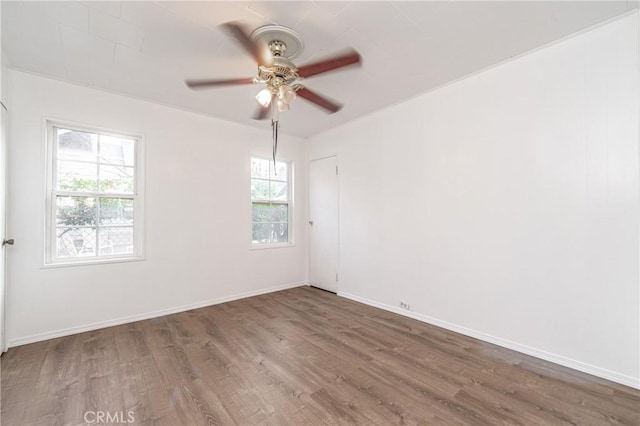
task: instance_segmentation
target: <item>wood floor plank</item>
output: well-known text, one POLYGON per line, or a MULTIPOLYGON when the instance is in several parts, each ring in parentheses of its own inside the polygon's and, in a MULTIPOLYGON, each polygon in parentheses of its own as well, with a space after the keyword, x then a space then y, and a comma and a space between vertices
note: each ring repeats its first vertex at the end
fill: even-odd
POLYGON ((600 425, 611 424, 640 425, 640 391, 384 311, 311 288, 301 287, 176 314, 14 348, 1 357, 0 419, 3 425, 85 425, 84 414, 99 411, 125 416, 131 411, 138 425, 321 425, 332 424, 528 425, 553 424, 600 425))

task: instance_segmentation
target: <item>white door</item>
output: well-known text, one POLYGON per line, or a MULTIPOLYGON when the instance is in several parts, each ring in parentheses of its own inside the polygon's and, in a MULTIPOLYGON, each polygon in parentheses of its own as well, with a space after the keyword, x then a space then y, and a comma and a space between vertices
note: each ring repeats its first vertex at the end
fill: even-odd
POLYGON ((310 285, 333 292, 337 292, 338 271, 339 231, 339 195, 337 157, 333 156, 327 158, 311 161, 309 171, 309 207, 310 251, 309 276, 310 285))
MULTIPOLYGON (((8 114, 4 104, 0 103, 0 196, 0 241, 1 245, 0 250, 0 354, 7 350, 5 337, 6 295, 5 272, 5 258, 6 246, 4 243, 6 236, 5 232, 6 214, 5 191, 6 193, 6 155, 7 151, 6 147, 7 141, 8 114)), ((10 244, 14 244, 11 240, 10 244)))

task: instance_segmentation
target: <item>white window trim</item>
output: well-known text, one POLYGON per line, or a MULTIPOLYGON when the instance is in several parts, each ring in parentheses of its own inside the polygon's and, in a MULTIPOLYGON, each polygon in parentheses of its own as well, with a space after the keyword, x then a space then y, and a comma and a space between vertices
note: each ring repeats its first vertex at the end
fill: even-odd
MULTIPOLYGON (((249 166, 249 183, 248 187, 249 199, 250 224, 249 231, 249 250, 259 250, 285 248, 295 247, 294 216, 295 207, 294 202, 294 191, 295 181, 294 177, 295 167, 294 161, 284 158, 276 158, 276 161, 288 163, 288 175, 287 179, 288 189, 288 203, 289 208, 288 225, 288 234, 289 242, 279 243, 253 244, 253 234, 252 230, 253 224, 253 199, 251 193, 251 159, 256 158, 273 162, 273 158, 262 155, 250 153, 248 162, 249 166)), ((256 200, 258 203, 260 200, 256 200)))
MULTIPOLYGON (((46 163, 45 186, 45 209, 44 262, 41 268, 52 268, 130 262, 141 261, 145 260, 145 229, 144 220, 145 216, 144 179, 145 175, 144 168, 145 160, 144 135, 132 132, 116 130, 89 124, 52 118, 44 118, 46 163), (59 259, 55 257, 56 237, 56 206, 53 199, 54 193, 54 182, 57 171, 57 142, 54 138, 54 126, 72 130, 94 132, 104 135, 129 137, 136 139, 136 144, 134 166, 134 191, 133 195, 134 205, 134 243, 135 251, 131 254, 107 255, 73 258, 63 258, 59 259)), ((131 198, 132 194, 107 194, 115 197, 122 195, 131 198)), ((55 193, 63 193, 66 191, 58 191, 55 193)))

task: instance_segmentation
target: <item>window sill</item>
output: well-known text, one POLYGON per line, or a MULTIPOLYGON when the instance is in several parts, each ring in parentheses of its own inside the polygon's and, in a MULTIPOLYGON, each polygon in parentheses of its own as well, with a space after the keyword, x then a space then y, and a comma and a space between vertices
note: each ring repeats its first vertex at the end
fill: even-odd
POLYGON ((117 258, 97 259, 82 261, 61 261, 53 263, 46 263, 40 268, 43 269, 73 267, 80 266, 97 265, 117 263, 124 263, 144 261, 146 259, 141 256, 137 257, 117 258))
POLYGON ((295 243, 284 243, 280 244, 264 244, 260 245, 260 244, 251 245, 249 249, 250 250, 264 250, 273 249, 290 248, 295 247, 295 243))

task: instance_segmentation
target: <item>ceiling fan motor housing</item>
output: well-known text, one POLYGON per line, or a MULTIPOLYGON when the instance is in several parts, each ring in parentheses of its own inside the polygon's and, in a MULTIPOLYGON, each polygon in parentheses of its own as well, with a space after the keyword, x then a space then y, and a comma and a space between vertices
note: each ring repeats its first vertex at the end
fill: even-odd
POLYGON ((286 85, 293 86, 300 78, 297 73, 297 69, 291 61, 284 57, 276 56, 274 59, 274 65, 269 67, 260 66, 258 70, 258 79, 269 87, 275 94, 281 85, 286 85))

